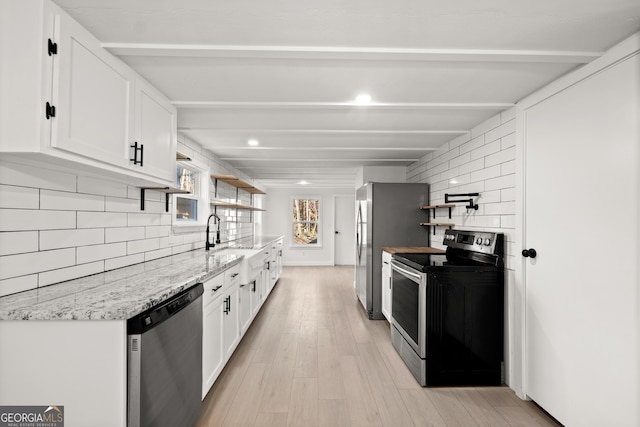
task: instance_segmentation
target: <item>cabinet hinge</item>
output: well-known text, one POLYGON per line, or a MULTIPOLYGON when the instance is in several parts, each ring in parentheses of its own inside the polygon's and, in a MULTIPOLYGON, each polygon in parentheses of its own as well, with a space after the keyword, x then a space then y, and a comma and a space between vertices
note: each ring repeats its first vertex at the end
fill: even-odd
POLYGON ((55 43, 50 39, 48 39, 48 55, 51 56, 57 54, 57 43, 55 43))
POLYGON ((51 117, 55 117, 56 113, 55 112, 55 106, 52 105, 48 102, 46 102, 45 111, 46 118, 48 121, 51 117))

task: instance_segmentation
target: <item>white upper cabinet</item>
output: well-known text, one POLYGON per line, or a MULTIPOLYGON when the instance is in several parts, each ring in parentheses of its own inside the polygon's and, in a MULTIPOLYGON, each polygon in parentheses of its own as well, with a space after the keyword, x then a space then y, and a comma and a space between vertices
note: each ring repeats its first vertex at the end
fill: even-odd
POLYGON ((134 136, 133 125, 134 121, 133 110, 135 75, 133 71, 102 48, 97 40, 82 27, 65 14, 55 14, 55 20, 57 53, 54 57, 54 75, 53 94, 51 103, 56 109, 56 116, 51 119, 53 128, 50 146, 118 166, 128 167, 130 163, 128 145, 133 144, 134 136))
POLYGON ((11 80, 12 90, 0 102, 2 106, 0 112, 17 115, 15 122, 6 119, 6 127, 1 134, 0 151, 4 152, 45 154, 50 158, 61 159, 66 167, 72 164, 95 168, 145 181, 171 185, 175 173, 176 125, 176 110, 166 97, 148 83, 127 65, 104 49, 99 41, 57 6, 46 0, 42 2, 11 2, 11 13, 16 16, 16 25, 5 26, 0 31, 3 38, 17 40, 22 49, 10 47, 8 53, 9 60, 0 69, 3 80, 11 80), (30 70, 22 75, 15 70, 30 70), (24 131, 26 125, 35 130, 24 131))

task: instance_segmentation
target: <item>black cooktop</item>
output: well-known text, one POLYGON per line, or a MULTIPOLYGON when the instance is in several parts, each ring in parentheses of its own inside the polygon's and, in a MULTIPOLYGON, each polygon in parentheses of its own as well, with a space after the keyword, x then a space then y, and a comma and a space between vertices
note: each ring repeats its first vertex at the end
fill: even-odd
POLYGON ((426 271, 428 267, 435 266, 441 266, 446 263, 447 259, 445 254, 436 254, 414 253, 396 253, 391 256, 398 261, 415 269, 421 271, 426 271))

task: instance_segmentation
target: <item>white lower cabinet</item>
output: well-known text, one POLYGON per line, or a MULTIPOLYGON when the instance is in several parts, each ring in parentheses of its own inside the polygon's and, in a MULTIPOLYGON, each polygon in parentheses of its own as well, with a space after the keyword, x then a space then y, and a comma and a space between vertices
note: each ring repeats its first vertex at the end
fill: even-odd
POLYGON ((203 355, 202 366, 203 370, 202 383, 202 398, 204 398, 222 370, 225 362, 222 339, 223 329, 223 296, 224 274, 220 274, 204 283, 203 306, 203 355))
POLYGON ((382 250, 382 291, 381 295, 382 299, 382 312, 386 319, 390 321, 391 317, 391 305, 392 279, 391 262, 392 254, 382 250))
POLYGON ((237 265, 224 272, 225 282, 225 289, 223 305, 223 348, 225 355, 225 360, 228 360, 237 346, 241 338, 240 329, 240 316, 239 297, 240 293, 239 282, 239 265, 237 265))
POLYGON ((239 287, 239 320, 241 333, 244 334, 248 328, 251 323, 252 317, 251 294, 251 283, 247 284, 241 284, 239 287))

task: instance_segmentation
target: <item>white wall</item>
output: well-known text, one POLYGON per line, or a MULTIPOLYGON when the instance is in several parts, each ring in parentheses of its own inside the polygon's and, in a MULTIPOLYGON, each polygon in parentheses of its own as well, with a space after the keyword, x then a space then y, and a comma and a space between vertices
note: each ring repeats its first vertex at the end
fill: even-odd
MULTIPOLYGON (((515 107, 487 120, 474 128, 468 133, 452 140, 407 168, 407 182, 430 183, 430 204, 443 204, 445 194, 472 193, 478 192, 481 196, 474 198, 479 206, 478 210, 467 210, 460 202, 453 211, 452 220, 448 219, 448 210, 442 209, 436 211, 437 221, 456 224, 456 228, 463 229, 491 231, 505 233, 505 299, 508 303, 505 308, 505 360, 506 382, 510 385, 511 375, 510 355, 513 351, 510 337, 515 332, 510 329, 513 324, 513 304, 514 296, 509 294, 509 290, 513 288, 514 279, 516 224, 515 216, 516 190, 515 107)), ((442 244, 445 228, 436 228, 436 235, 431 238, 431 247, 445 248, 442 244)))
POLYGON ((368 182, 406 182, 407 177, 406 174, 406 167, 402 166, 364 166, 366 167, 359 168, 356 177, 356 189, 368 182))
POLYGON ((278 188, 268 189, 268 197, 266 203, 266 212, 263 213, 264 229, 268 231, 268 235, 284 235, 283 260, 283 265, 333 265, 334 241, 335 226, 334 221, 334 195, 339 194, 355 195, 355 189, 318 189, 299 186, 290 188, 278 188), (305 198, 320 197, 322 246, 313 248, 292 247, 292 208, 291 203, 292 197, 305 198))
MULTIPOLYGON (((146 191, 145 211, 140 211, 140 189, 125 182, 80 175, 74 171, 56 171, 1 160, 0 165, 0 296, 31 289, 203 247, 205 238, 204 226, 186 232, 172 233, 171 221, 173 209, 171 202, 169 212, 165 212, 164 193, 146 191)), ((251 211, 237 211, 233 209, 218 210, 223 219, 222 240, 234 239, 241 242, 254 236, 251 211)), ((220 161, 194 141, 180 135, 178 151, 210 167, 211 173, 233 174, 250 182, 247 177, 220 161)), ((218 191, 225 197, 235 197, 235 188, 219 182, 218 191)), ((240 190, 241 202, 249 205, 249 194, 240 190)), ((213 182, 209 191, 213 198, 213 182)))

